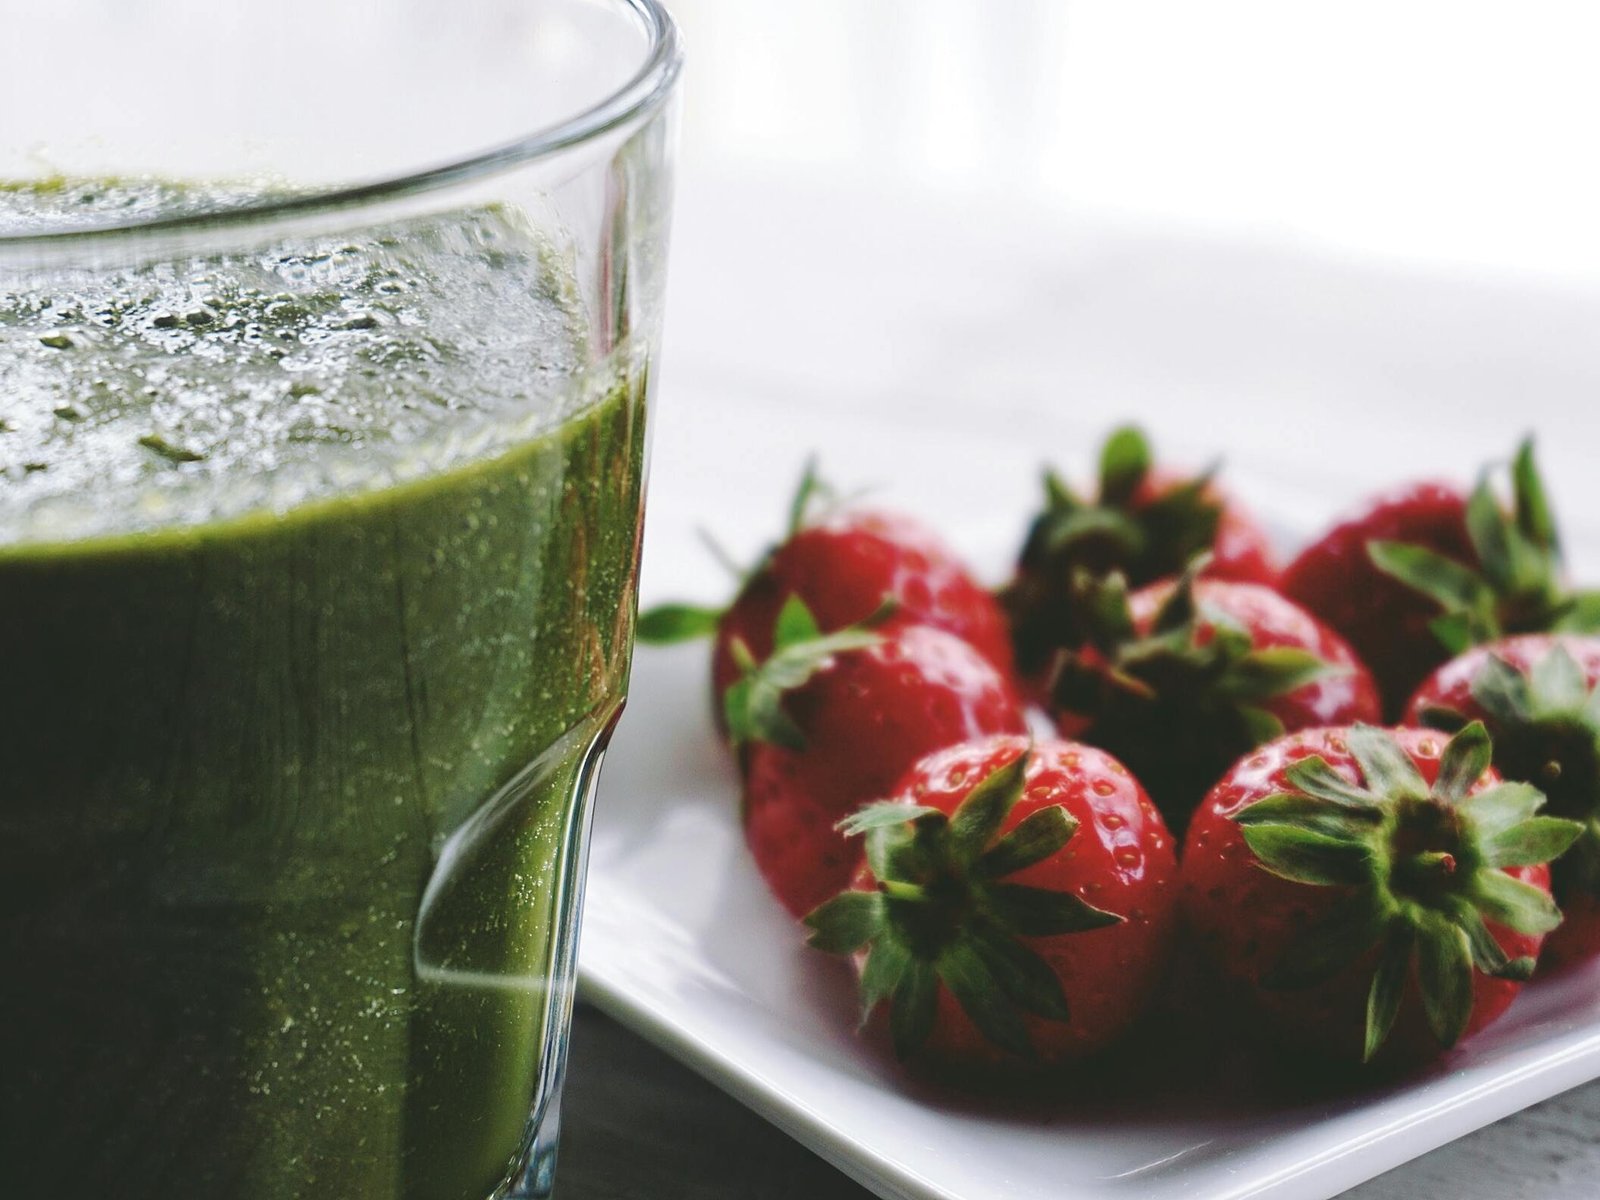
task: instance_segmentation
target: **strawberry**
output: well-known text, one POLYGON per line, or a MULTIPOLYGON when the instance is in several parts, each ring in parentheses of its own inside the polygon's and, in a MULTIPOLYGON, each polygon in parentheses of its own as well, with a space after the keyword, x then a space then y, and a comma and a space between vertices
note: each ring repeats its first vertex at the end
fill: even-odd
POLYGON ((1368 556, 1369 543, 1401 542, 1429 549, 1437 556, 1467 565, 1474 557, 1465 522, 1466 497, 1456 488, 1444 483, 1422 481, 1375 497, 1302 550, 1284 570, 1279 590, 1345 636, 1377 678, 1387 712, 1395 712, 1419 680, 1448 656, 1427 627, 1437 607, 1382 570, 1368 556))
POLYGON ((1351 641, 1379 678, 1388 712, 1397 712, 1425 675, 1468 646, 1515 633, 1553 631, 1600 632, 1600 593, 1576 593, 1566 590, 1558 532, 1534 458, 1531 440, 1522 442, 1511 466, 1513 502, 1509 511, 1502 506, 1486 472, 1467 499, 1441 485, 1421 485, 1379 500, 1308 548, 1285 570, 1282 591, 1333 625, 1351 641))
POLYGON ((813 947, 856 957, 864 1023, 883 1005, 897 1057, 956 1074, 1033 1071, 1093 1054, 1121 1036, 1146 1007, 1164 971, 1174 929, 1176 864, 1172 840, 1137 780, 1105 751, 1061 740, 1030 745, 1022 736, 996 736, 936 752, 910 767, 889 800, 866 807, 844 823, 849 833, 865 838, 866 861, 853 886, 808 915, 813 947))
POLYGON ((1119 575, 1098 582, 1081 575, 1078 599, 1090 639, 1082 649, 1061 654, 1050 693, 1050 708, 1061 733, 1107 748, 1139 776, 1175 832, 1187 826, 1188 814, 1227 767, 1256 744, 1301 727, 1379 719, 1376 685, 1350 647, 1329 629, 1277 593, 1261 585, 1194 578, 1193 569, 1178 582, 1158 583, 1126 597, 1119 575))
POLYGON ((723 713, 720 698, 742 673, 732 647, 741 641, 758 662, 771 654, 773 631, 779 612, 790 597, 801 598, 822 630, 832 632, 865 620, 886 604, 893 606, 895 622, 935 626, 969 642, 1005 675, 1012 671, 1012 652, 1004 617, 992 595, 976 582, 964 564, 930 531, 907 516, 883 511, 812 509, 831 493, 808 466, 791 507, 786 535, 744 579, 731 605, 721 610, 682 604, 666 604, 640 615, 640 640, 662 644, 714 634, 712 677, 714 708, 720 727, 723 713))
POLYGON ((1579 821, 1584 830, 1570 851, 1552 865, 1553 891, 1566 919, 1548 938, 1541 959, 1541 969, 1562 968, 1600 955, 1600 685, 1600 638, 1532 634, 1512 637, 1473 648, 1438 670, 1425 681, 1406 708, 1406 723, 1454 730, 1473 720, 1482 720, 1494 739, 1494 764, 1504 778, 1532 783, 1546 794, 1550 814, 1579 821))
POLYGON ((969 644, 942 629, 891 622, 871 631, 856 627, 825 635, 802 601, 791 596, 776 621, 772 654, 761 665, 745 659, 745 674, 725 692, 726 723, 744 764, 743 813, 747 843, 772 891, 794 915, 801 916, 846 885, 860 860, 860 847, 848 843, 835 824, 864 803, 884 797, 909 766, 928 752, 978 736, 1026 729, 1021 706, 1009 682, 969 644))
POLYGON ((1500 504, 1486 471, 1466 502, 1465 519, 1475 567, 1403 542, 1378 542, 1368 547, 1369 556, 1380 569, 1434 603, 1437 615, 1428 626, 1450 654, 1510 634, 1556 631, 1600 632, 1600 592, 1571 592, 1567 587, 1558 530, 1534 458, 1531 439, 1521 443, 1511 466, 1513 504, 1509 511, 1500 504))
POLYGON ((1499 1016, 1531 973, 1544 935, 1557 926, 1561 915, 1550 896, 1547 864, 1579 834, 1576 823, 1537 814, 1545 798, 1527 783, 1502 782, 1490 766, 1491 742, 1482 724, 1472 723, 1448 740, 1430 731, 1354 727, 1300 731, 1261 748, 1237 764, 1215 787, 1195 815, 1185 842, 1181 873, 1184 912, 1202 950, 1249 1008, 1294 1047, 1341 1060, 1410 1063, 1433 1058, 1499 1016))
POLYGON ((1130 426, 1113 431, 1102 449, 1098 496, 1092 501, 1077 496, 1053 471, 1045 473, 1046 507, 1032 520, 1012 581, 1001 591, 1000 600, 1010 620, 1018 668, 1026 680, 1043 681, 1058 649, 1075 649, 1085 638, 1071 600, 1079 571, 1101 576, 1115 570, 1136 586, 1183 572, 1196 556, 1210 552, 1208 576, 1273 585, 1278 577, 1268 539, 1254 519, 1215 488, 1210 471, 1191 477, 1153 466, 1149 444, 1140 430, 1130 426))

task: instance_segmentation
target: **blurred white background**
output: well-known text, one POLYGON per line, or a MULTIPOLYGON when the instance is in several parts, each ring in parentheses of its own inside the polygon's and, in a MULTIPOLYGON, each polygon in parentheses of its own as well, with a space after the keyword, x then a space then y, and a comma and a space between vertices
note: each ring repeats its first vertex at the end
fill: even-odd
POLYGON ((842 482, 881 484, 887 499, 932 517, 993 573, 1012 553, 1045 459, 1081 469, 1108 425, 1136 417, 1180 460, 1226 459, 1234 488, 1267 511, 1291 541, 1373 488, 1420 473, 1466 479, 1533 428, 1581 567, 1600 567, 1600 486, 1589 459, 1600 432, 1600 169, 1590 128, 1600 107, 1600 6, 1578 3, 1317 2, 1117 0, 676 0, 690 53, 647 592, 686 589, 705 565, 688 545, 694 524, 711 524, 741 551, 762 544, 800 459, 813 447, 842 482))
POLYGON ((1401 257, 1570 276, 1600 273, 1600 159, 1594 152, 1600 101, 1600 5, 1569 0, 1486 3, 1434 0, 1212 0, 816 0, 802 5, 760 0, 676 0, 692 55, 685 147, 692 168, 763 169, 849 184, 914 185, 1168 219, 1191 227, 1313 241, 1401 257))

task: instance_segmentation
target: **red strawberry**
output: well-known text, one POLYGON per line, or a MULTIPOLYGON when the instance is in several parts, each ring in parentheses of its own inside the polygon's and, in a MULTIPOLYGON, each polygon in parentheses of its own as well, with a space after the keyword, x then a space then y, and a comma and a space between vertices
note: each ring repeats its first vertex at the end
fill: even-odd
POLYGON ((1271 543, 1262 527, 1236 503, 1226 503, 1213 546, 1212 568, 1206 573, 1212 578, 1261 584, 1277 589, 1282 570, 1277 565, 1277 555, 1270 551, 1271 543), (1217 569, 1215 565, 1220 560, 1234 564, 1226 571, 1217 569))
POLYGON ((1559 968, 1600 956, 1600 685, 1600 638, 1533 634, 1509 638, 1473 648, 1438 670, 1424 682, 1406 709, 1406 723, 1454 730, 1472 720, 1483 720, 1494 740, 1494 764, 1504 778, 1532 783, 1546 794, 1550 814, 1579 821, 1584 831, 1570 851, 1552 865, 1553 892, 1566 917, 1561 926, 1549 936, 1540 962, 1543 969, 1559 968))
POLYGON ((732 646, 741 641, 758 662, 770 654, 777 615, 791 595, 801 598, 822 630, 832 632, 865 620, 887 603, 893 605, 895 622, 941 628, 970 643, 1005 675, 1012 671, 1012 653, 1005 619, 992 595, 976 582, 964 564, 929 530, 905 515, 878 511, 833 511, 812 517, 813 502, 826 491, 809 466, 791 507, 788 533, 744 580, 734 601, 724 611, 672 603, 641 614, 638 636, 646 642, 672 642, 714 633, 712 680, 716 718, 722 725, 721 697, 741 674, 732 646))
POLYGON ((1419 729, 1387 731, 1365 726, 1300 731, 1261 748, 1230 770, 1197 811, 1185 843, 1181 879, 1186 915, 1202 949, 1253 1011, 1297 1048, 1348 1061, 1370 1061, 1382 1046, 1385 1060, 1410 1063, 1435 1056, 1499 1016, 1531 973, 1543 936, 1561 921, 1549 891, 1547 863, 1579 833, 1576 823, 1535 815, 1544 797, 1528 784, 1500 782, 1490 765, 1491 744, 1482 724, 1471 724, 1451 739, 1419 729))
POLYGON ((1486 472, 1468 499, 1441 485, 1420 485, 1379 501, 1302 552, 1284 574, 1283 591, 1341 631, 1363 656, 1381 682, 1387 711, 1396 712, 1428 672, 1471 645, 1515 633, 1555 631, 1600 631, 1600 593, 1571 593, 1565 587, 1558 533, 1529 441, 1523 441, 1512 464, 1513 505, 1509 512, 1499 503, 1486 472))
POLYGON ((925 1066, 962 1073, 1037 1069, 1091 1055, 1118 1038, 1145 1009, 1163 973, 1172 939, 1176 872, 1173 842, 1139 784, 1115 759, 1096 748, 1055 740, 1030 747, 1022 737, 1000 736, 938 751, 915 764, 900 782, 891 801, 862 809, 845 826, 866 839, 866 862, 854 885, 807 917, 814 947, 857 957, 864 1020, 885 1004, 896 1055, 925 1066))
POLYGON ((713 665, 713 683, 721 692, 739 673, 730 648, 735 640, 743 640, 757 659, 770 652, 771 632, 778 612, 789 596, 800 596, 824 631, 832 631, 865 620, 887 601, 894 605, 894 620, 940 628, 968 642, 1003 673, 1010 673, 1012 660, 1005 620, 991 594, 976 583, 963 564, 929 531, 906 516, 880 512, 844 512, 799 529, 775 550, 745 585, 718 624, 713 665))
POLYGON ((1379 683, 1387 711, 1395 711, 1422 676, 1448 656, 1428 628, 1438 606, 1381 570, 1368 556, 1368 544, 1379 540, 1419 545, 1454 561, 1469 565, 1474 559, 1465 521, 1466 496, 1448 484, 1424 482, 1377 496, 1301 551, 1283 572, 1280 591, 1340 632, 1368 664, 1379 683))
POLYGON ((1188 477, 1152 465, 1149 443, 1136 427, 1114 430, 1102 450, 1098 496, 1092 501, 1077 496, 1053 471, 1045 474, 1046 506, 1032 521, 1013 579, 1000 594, 1010 620, 1018 667, 1024 678, 1042 683, 1058 649, 1075 649, 1085 638, 1072 599, 1076 577, 1084 570, 1095 576, 1118 571, 1135 586, 1183 572, 1198 555, 1209 553, 1208 576, 1273 585, 1278 577, 1267 536, 1254 519, 1215 488, 1210 472, 1188 477))
POLYGON ((860 852, 834 826, 864 803, 884 797, 909 765, 931 751, 978 736, 1026 729, 1021 706, 1009 682, 967 642, 932 626, 896 624, 872 633, 856 628, 824 636, 801 601, 791 598, 778 618, 774 653, 726 691, 726 709, 729 732, 740 747, 744 766, 743 804, 746 839, 769 886, 791 912, 800 917, 846 885, 860 860, 860 852))
POLYGON ((1192 579, 1192 572, 1177 583, 1156 583, 1126 598, 1118 576, 1098 583, 1081 578, 1078 598, 1091 639, 1083 648, 1060 656, 1049 700, 1061 733, 1106 747, 1139 775, 1173 830, 1184 829, 1190 812, 1226 768, 1254 745, 1300 727, 1379 719, 1377 694, 1369 673, 1344 641, 1304 611, 1263 585, 1192 579))

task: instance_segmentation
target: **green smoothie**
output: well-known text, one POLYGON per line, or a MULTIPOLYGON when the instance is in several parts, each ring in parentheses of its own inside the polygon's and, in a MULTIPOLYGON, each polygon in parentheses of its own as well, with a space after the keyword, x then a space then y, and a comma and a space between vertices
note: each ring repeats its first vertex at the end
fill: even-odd
MULTIPOLYGON (((597 356, 568 265, 515 211, 487 208, 230 255, 0 280, 0 1162, 6 1195, 140 1200, 485 1200, 518 1155, 540 1071, 548 1071, 555 933, 571 902, 576 826, 599 746, 621 706, 632 638, 644 451, 644 368, 624 344, 597 356)), ((104 213, 183 209, 197 194, 161 185, 62 182, 0 189, 0 234, 104 213)))

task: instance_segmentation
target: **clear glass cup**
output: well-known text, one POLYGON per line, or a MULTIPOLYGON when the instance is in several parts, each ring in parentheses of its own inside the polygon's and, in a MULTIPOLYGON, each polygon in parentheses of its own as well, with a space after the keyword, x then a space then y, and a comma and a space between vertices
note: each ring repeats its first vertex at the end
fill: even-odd
POLYGON ((179 0, 0 3, 0 840, 0 1193, 128 1200, 479 1200, 550 1194, 591 789, 626 687, 632 643, 651 369, 659 344, 679 42, 656 0, 381 0, 216 6, 179 0))

